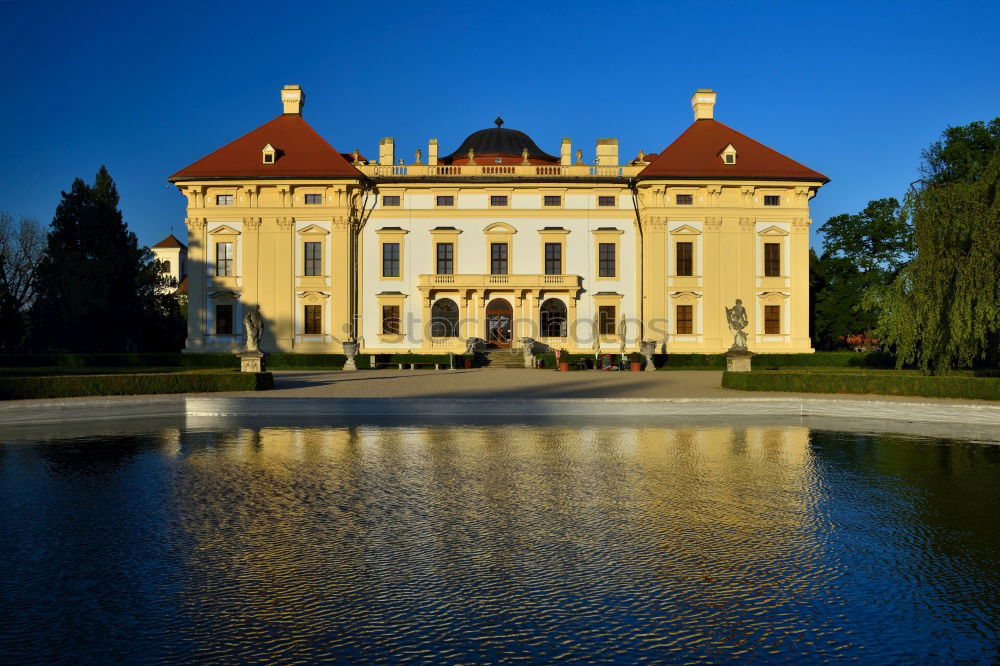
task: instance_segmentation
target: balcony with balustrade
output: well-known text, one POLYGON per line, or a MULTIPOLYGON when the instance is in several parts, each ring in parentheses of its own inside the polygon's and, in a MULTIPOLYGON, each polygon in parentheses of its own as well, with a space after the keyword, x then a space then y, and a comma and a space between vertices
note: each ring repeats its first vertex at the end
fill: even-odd
POLYGON ((434 291, 456 291, 468 294, 477 293, 484 294, 491 291, 511 291, 524 293, 531 292, 540 293, 548 291, 561 291, 575 295, 581 283, 580 275, 564 274, 420 274, 418 278, 418 289, 428 298, 434 291))
POLYGON ((645 166, 553 165, 512 165, 508 164, 446 165, 427 165, 355 164, 360 171, 371 178, 417 178, 436 179, 440 178, 529 179, 541 178, 551 179, 630 178, 636 176, 645 166))

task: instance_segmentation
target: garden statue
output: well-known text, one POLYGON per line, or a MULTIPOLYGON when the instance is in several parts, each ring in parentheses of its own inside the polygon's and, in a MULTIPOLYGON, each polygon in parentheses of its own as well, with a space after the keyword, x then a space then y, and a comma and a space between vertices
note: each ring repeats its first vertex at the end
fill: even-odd
POLYGON ((646 366, 645 371, 655 371, 653 356, 655 354, 656 342, 652 340, 642 340, 640 343, 640 352, 645 358, 646 366))
POLYGON ((521 337, 523 359, 525 368, 534 368, 534 348, 535 340, 529 337, 521 337))
POLYGON ((480 346, 485 344, 486 341, 484 339, 477 337, 469 337, 466 341, 466 349, 464 353, 468 355, 472 355, 476 353, 480 346))
POLYGON ((729 351, 748 351, 747 342, 747 335, 743 330, 748 324, 748 318, 746 310, 742 304, 741 299, 736 299, 735 304, 732 308, 725 308, 726 317, 730 332, 734 335, 733 344, 729 351))
POLYGON ((253 309, 247 311, 243 318, 243 323, 245 338, 243 351, 237 352, 241 360, 241 372, 265 372, 265 353, 260 350, 260 343, 263 332, 263 322, 258 306, 253 309))
POLYGON ((245 338, 244 352, 260 352, 259 346, 263 331, 263 323, 259 311, 259 305, 252 310, 248 310, 243 319, 245 338))

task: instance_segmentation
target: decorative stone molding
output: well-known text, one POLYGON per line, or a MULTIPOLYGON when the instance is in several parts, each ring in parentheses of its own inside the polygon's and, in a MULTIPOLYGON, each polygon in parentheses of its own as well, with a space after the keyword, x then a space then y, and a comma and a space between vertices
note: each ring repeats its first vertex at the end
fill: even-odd
POLYGON ((763 292, 758 294, 758 298, 764 305, 781 305, 789 298, 789 294, 782 292, 763 292))
POLYGON ((331 217, 331 229, 337 231, 344 231, 349 229, 350 225, 349 218, 341 216, 339 217, 331 217))
POLYGON ((742 217, 738 219, 738 224, 742 231, 752 231, 755 226, 755 218, 746 217, 742 217))
POLYGON ((243 224, 245 229, 256 232, 260 229, 262 223, 262 219, 258 217, 243 217, 243 224))
POLYGON ((706 187, 709 198, 709 206, 718 206, 722 191, 722 185, 710 185, 706 187))
POLYGON ((808 232, 812 221, 810 218, 794 218, 792 221, 792 226, 795 231, 808 232))
POLYGON ((294 221, 295 221, 293 217, 279 217, 275 219, 277 225, 281 231, 291 231, 294 225, 294 221))
POLYGON ((649 217, 641 217, 641 225, 643 229, 647 229, 653 231, 662 231, 666 225, 666 218, 662 217, 649 216, 649 217))
POLYGON ((207 227, 207 218, 186 218, 185 223, 189 231, 193 233, 204 233, 207 227))
POLYGON ((305 304, 314 305, 319 305, 324 303, 329 296, 327 293, 316 291, 309 291, 298 294, 298 299, 305 304))
POLYGON ((703 223, 703 227, 705 231, 717 231, 721 229, 723 222, 723 218, 719 217, 706 217, 703 223))

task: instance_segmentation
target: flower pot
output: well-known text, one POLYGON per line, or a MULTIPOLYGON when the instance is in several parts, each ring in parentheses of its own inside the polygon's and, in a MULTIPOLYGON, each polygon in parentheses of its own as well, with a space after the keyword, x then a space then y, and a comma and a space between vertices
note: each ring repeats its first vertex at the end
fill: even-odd
POLYGON ((641 371, 642 367, 642 362, 632 362, 630 363, 631 371, 636 372, 637 372, 641 371))
POLYGON ((559 371, 566 372, 570 371, 569 370, 569 363, 567 362, 560 362, 559 365, 559 371))
POLYGON ((471 369, 473 366, 473 360, 468 358, 464 359, 463 360, 463 367, 466 369, 471 369))

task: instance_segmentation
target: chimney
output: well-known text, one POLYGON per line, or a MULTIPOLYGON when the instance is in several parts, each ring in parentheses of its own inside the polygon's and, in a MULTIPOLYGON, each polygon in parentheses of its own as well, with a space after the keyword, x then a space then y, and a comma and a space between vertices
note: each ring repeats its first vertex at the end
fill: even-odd
POLYGON ((394 140, 391 136, 380 140, 379 151, 379 165, 394 165, 394 140))
POLYGON ((430 166, 436 166, 438 162, 438 140, 436 139, 430 139, 428 145, 428 149, 427 164, 430 166))
POLYGON ((283 113, 301 115, 301 110, 304 103, 304 94, 299 85, 285 85, 281 92, 281 97, 283 105, 283 113))
POLYGON ((602 166, 618 166, 618 142, 616 138, 597 139, 596 152, 596 159, 595 164, 602 166))
POLYGON ((694 120, 707 119, 713 119, 714 106, 716 101, 716 93, 709 89, 698 89, 691 99, 691 105, 694 112, 694 120))
POLYGON ((560 164, 565 166, 572 165, 572 155, 571 138, 563 138, 561 145, 560 164))

